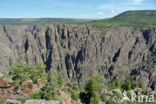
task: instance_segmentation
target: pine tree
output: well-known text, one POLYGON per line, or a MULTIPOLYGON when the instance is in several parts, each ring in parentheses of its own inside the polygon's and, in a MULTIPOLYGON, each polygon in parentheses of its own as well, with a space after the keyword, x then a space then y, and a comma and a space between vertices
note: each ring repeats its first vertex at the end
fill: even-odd
POLYGON ((58 85, 60 88, 64 86, 64 78, 62 74, 60 72, 58 75, 58 85))
POLYGON ((98 87, 99 83, 96 81, 94 76, 91 76, 88 80, 85 85, 86 97, 86 103, 89 104, 98 104, 98 103, 100 99, 99 95, 98 94, 99 85, 98 87))
POLYGON ((40 79, 43 81, 46 79, 46 75, 47 75, 45 71, 46 66, 42 63, 37 64, 36 66, 34 65, 27 65, 23 63, 19 62, 20 63, 17 63, 14 65, 8 68, 9 72, 9 75, 13 81, 13 82, 16 87, 20 87, 23 81, 26 80, 30 80, 30 79, 35 83, 37 83, 37 80, 40 79))
POLYGON ((58 100, 59 92, 58 85, 58 81, 56 76, 52 74, 48 74, 48 78, 46 79, 48 79, 45 85, 42 89, 41 94, 42 98, 48 100, 58 100))

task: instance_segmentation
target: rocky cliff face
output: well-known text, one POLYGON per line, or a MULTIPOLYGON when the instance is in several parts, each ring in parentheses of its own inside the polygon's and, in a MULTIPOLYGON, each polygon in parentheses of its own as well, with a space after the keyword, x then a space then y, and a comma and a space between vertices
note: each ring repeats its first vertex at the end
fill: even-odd
POLYGON ((156 28, 154 27, 139 28, 129 27, 118 27, 109 29, 103 38, 99 38, 98 31, 94 29, 90 26, 84 25, 37 25, 35 26, 21 25, 19 26, 0 26, 0 68, 4 69, 18 61, 22 61, 31 64, 35 64, 40 62, 44 62, 47 66, 46 72, 52 70, 55 72, 62 72, 67 79, 75 80, 79 82, 84 82, 87 78, 89 76, 94 73, 102 73, 107 82, 108 81, 119 78, 122 79, 128 78, 143 82, 146 85, 152 87, 154 90, 156 86, 156 28))

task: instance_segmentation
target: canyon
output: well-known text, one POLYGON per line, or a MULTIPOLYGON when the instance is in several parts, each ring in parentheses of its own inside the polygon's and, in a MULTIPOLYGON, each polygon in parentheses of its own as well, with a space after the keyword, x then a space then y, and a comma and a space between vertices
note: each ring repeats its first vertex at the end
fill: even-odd
MULTIPOLYGON (((87 78, 93 74, 102 74, 106 84, 113 80, 118 79, 129 79, 144 83, 144 85, 151 88, 156 91, 156 27, 154 26, 137 27, 133 26, 122 26, 110 27, 107 31, 102 33, 100 30, 96 29, 90 25, 82 24, 51 24, 44 25, 0 25, 0 70, 3 71, 17 62, 23 62, 27 64, 36 64, 42 62, 47 65, 46 72, 50 72, 52 71, 57 73, 59 72, 63 73, 65 79, 71 81, 75 81, 83 84, 87 78)), ((101 29, 104 30, 105 26, 101 29)))

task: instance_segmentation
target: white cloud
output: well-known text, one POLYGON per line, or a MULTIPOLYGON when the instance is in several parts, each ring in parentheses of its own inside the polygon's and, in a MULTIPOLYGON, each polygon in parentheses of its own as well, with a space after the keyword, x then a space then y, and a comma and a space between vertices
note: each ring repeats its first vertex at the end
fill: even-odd
POLYGON ((139 8, 135 5, 143 5, 143 1, 145 0, 131 0, 131 3, 130 1, 122 2, 121 3, 115 2, 111 4, 103 4, 98 6, 97 9, 100 10, 111 10, 113 14, 114 10, 119 10, 129 8, 127 9, 136 8, 136 9, 139 8))
POLYGON ((96 13, 96 16, 103 16, 105 14, 103 12, 100 12, 96 13))
POLYGON ((104 18, 105 17, 104 12, 101 11, 93 14, 82 14, 81 13, 80 18, 104 18))
POLYGON ((113 13, 116 11, 112 10, 110 11, 113 13))
POLYGON ((133 0, 133 4, 141 4, 143 1, 144 0, 133 0))

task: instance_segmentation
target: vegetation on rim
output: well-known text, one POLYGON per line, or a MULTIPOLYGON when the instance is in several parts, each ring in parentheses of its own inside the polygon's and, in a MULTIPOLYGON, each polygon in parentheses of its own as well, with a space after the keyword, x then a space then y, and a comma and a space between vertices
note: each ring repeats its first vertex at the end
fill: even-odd
MULTIPOLYGON (((84 86, 79 86, 79 88, 77 89, 71 85, 70 86, 66 84, 65 83, 63 75, 59 73, 60 74, 45 73, 44 71, 46 67, 43 63, 42 63, 35 65, 28 65, 21 63, 16 63, 15 65, 8 68, 9 72, 9 76, 13 81, 14 85, 19 89, 21 88, 21 85, 24 80, 32 80, 34 84, 35 82, 36 84, 37 79, 41 79, 43 81, 44 85, 39 92, 35 93, 34 93, 28 98, 22 98, 21 101, 24 102, 28 99, 37 99, 56 100, 61 101, 60 96, 60 91, 63 90, 68 92, 71 94, 71 98, 75 101, 81 99, 82 102, 86 104, 97 104, 101 101, 106 103, 107 104, 116 104, 115 101, 111 100, 105 93, 100 94, 99 91, 102 89, 109 89, 107 90, 119 89, 122 91, 127 90, 125 91, 136 89, 134 88, 139 88, 144 89, 144 87, 142 83, 138 83, 134 81, 126 80, 121 80, 119 79, 115 81, 111 82, 110 86, 107 86, 103 84, 103 80, 105 80, 100 76, 102 75, 92 75, 86 82, 84 86)), ((122 99, 122 95, 118 92, 114 92, 112 96, 119 98, 117 99, 122 99)))

